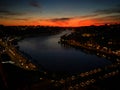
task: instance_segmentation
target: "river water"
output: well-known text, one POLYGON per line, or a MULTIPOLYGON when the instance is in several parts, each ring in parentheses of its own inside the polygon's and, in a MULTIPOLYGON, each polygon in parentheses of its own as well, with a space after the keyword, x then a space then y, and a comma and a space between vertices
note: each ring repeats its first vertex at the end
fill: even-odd
POLYGON ((75 73, 87 71, 96 68, 103 67, 112 63, 108 60, 107 60, 104 58, 97 57, 96 55, 88 54, 76 49, 72 48, 68 48, 61 46, 58 42, 60 38, 60 36, 66 33, 70 33, 70 31, 63 31, 62 33, 55 35, 46 36, 42 36, 32 37, 26 38, 18 42, 20 49, 21 50, 30 55, 35 61, 38 65, 42 65, 46 70, 53 72, 71 73, 75 73))

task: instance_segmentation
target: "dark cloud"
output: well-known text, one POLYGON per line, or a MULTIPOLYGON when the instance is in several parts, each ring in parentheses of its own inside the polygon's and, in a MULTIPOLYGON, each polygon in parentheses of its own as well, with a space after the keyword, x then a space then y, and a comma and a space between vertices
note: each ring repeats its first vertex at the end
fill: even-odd
POLYGON ((66 21, 71 19, 73 18, 56 18, 52 19, 49 19, 54 22, 62 21, 66 21))
POLYGON ((29 3, 32 7, 41 8, 41 6, 37 1, 33 0, 29 3))
POLYGON ((114 20, 119 20, 120 22, 120 15, 112 15, 107 17, 110 18, 114 20))
POLYGON ((0 16, 0 19, 8 19, 8 17, 4 16, 0 16))
POLYGON ((116 5, 115 7, 102 10, 97 10, 88 15, 80 16, 80 18, 93 18, 104 15, 116 14, 120 14, 120 5, 116 5))
POLYGON ((109 15, 111 16, 98 17, 91 20, 95 21, 95 24, 103 24, 108 23, 106 24, 110 23, 108 24, 112 23, 110 24, 115 23, 120 23, 120 15, 109 15))
POLYGON ((21 18, 17 17, 19 18, 15 17, 4 16, 0 16, 0 19, 6 19, 13 20, 26 21, 31 20, 28 18, 21 18))
POLYGON ((0 15, 25 15, 25 13, 14 12, 9 10, 0 10, 0 15))
POLYGON ((30 19, 27 18, 12 18, 15 20, 27 21, 30 19))
POLYGON ((85 20, 90 19, 101 20, 105 21, 103 20, 112 20, 116 21, 114 20, 118 21, 119 20, 120 22, 120 8, 118 8, 119 6, 118 4, 116 8, 116 6, 112 8, 110 8, 103 10, 98 10, 91 12, 91 14, 80 16, 70 17, 64 18, 60 18, 46 19, 49 21, 56 22, 60 23, 58 22, 67 22, 68 20, 75 19, 85 20))
POLYGON ((95 13, 88 15, 80 16, 80 18, 89 18, 98 16, 101 15, 96 13, 94 14, 95 13))
POLYGON ((96 18, 100 16, 101 16, 105 17, 103 16, 106 15, 118 14, 110 17, 112 18, 113 16, 114 18, 117 17, 117 19, 119 15, 120 17, 120 5, 118 5, 112 8, 101 10, 97 10, 88 15, 80 16, 80 18, 85 18, 83 19, 90 18, 96 18))
POLYGON ((112 14, 119 13, 120 15, 120 8, 112 8, 110 9, 101 10, 97 10, 93 13, 98 14, 112 14))

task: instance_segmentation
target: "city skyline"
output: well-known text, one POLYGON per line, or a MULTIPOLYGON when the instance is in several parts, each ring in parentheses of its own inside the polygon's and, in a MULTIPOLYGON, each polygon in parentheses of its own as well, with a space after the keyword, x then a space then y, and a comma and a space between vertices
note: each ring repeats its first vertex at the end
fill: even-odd
POLYGON ((96 25, 109 24, 120 23, 120 1, 118 0, 17 0, 19 1, 13 0, 1 0, 0 3, 0 24, 7 25, 7 26, 10 25, 10 26, 15 25, 33 25, 38 26, 36 25, 51 26, 72 26, 70 27, 83 26, 96 25))

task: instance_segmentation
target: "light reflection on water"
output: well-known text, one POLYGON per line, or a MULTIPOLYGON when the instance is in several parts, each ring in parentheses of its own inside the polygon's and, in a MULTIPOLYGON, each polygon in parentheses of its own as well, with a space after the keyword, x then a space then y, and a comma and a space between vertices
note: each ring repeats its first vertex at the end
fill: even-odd
POLYGON ((21 50, 30 55, 41 65, 48 70, 58 72, 67 72, 74 73, 78 72, 85 71, 98 67, 100 67, 104 66, 108 64, 111 64, 111 62, 105 59, 98 57, 94 55, 90 55, 82 52, 83 51, 72 49, 74 48, 66 48, 66 49, 60 46, 62 45, 58 44, 58 39, 59 41, 60 36, 66 33, 70 33, 70 31, 65 31, 57 35, 47 36, 41 36, 37 37, 27 38, 23 40, 18 43, 20 47, 21 50))

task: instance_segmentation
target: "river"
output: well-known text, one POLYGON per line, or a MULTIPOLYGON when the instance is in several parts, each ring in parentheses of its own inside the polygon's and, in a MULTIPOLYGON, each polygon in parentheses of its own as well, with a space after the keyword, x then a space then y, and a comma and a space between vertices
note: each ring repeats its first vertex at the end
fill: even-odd
POLYGON ((51 72, 74 73, 84 72, 95 68, 103 67, 112 63, 108 60, 104 58, 101 58, 95 55, 85 53, 79 50, 77 50, 73 48, 68 48, 61 46, 58 42, 60 38, 60 36, 66 33, 70 33, 70 31, 63 31, 62 33, 55 35, 46 36, 42 36, 32 37, 26 38, 18 42, 20 49, 21 50, 30 55, 35 61, 38 65, 42 65, 45 69, 51 72))

